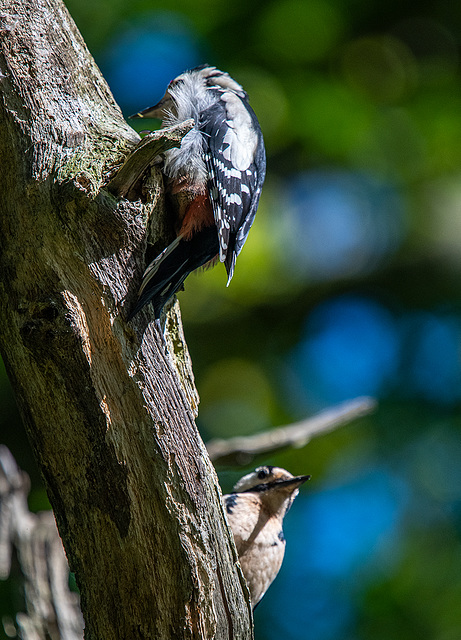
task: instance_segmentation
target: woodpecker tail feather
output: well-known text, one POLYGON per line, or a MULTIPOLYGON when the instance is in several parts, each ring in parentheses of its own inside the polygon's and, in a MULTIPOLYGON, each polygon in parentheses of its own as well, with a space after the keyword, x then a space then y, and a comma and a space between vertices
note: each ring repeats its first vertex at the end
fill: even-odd
POLYGON ((138 296, 138 300, 134 308, 128 316, 128 320, 132 319, 146 303, 153 301, 155 319, 159 318, 163 308, 173 295, 180 290, 186 277, 193 271, 202 266, 215 257, 219 251, 219 245, 217 229, 214 225, 210 227, 206 227, 194 235, 190 240, 186 240, 180 235, 149 265, 145 272, 138 296))
POLYGON ((233 276, 237 257, 238 254, 234 251, 235 243, 235 234, 230 234, 228 242, 228 248, 224 263, 228 277, 226 286, 230 286, 229 285, 233 276))

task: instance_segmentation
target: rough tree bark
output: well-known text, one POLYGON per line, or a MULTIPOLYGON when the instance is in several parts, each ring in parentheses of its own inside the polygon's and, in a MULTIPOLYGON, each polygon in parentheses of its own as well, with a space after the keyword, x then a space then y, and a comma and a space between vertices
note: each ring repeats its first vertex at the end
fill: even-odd
POLYGON ((148 219, 162 214, 161 175, 154 169, 145 189, 117 199, 105 186, 140 139, 126 123, 65 7, 57 0, 2 0, 0 15, 0 347, 46 486, 66 552, 79 586, 87 639, 251 638, 252 620, 248 597, 219 500, 218 480, 194 423, 197 399, 177 307, 168 316, 166 343, 145 311, 128 326, 124 320, 124 306, 132 303, 141 275, 148 219))

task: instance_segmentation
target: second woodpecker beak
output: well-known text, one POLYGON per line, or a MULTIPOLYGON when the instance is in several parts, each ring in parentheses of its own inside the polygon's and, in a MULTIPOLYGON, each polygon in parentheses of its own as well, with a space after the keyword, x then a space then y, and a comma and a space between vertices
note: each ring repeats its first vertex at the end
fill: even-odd
POLYGON ((296 488, 300 486, 305 482, 309 480, 312 477, 309 475, 305 475, 301 476, 297 476, 286 480, 278 480, 269 484, 275 487, 288 487, 292 486, 296 488))
POLYGON ((243 491, 244 493, 249 492, 263 492, 271 490, 276 490, 280 489, 291 488, 293 491, 301 486, 301 485, 312 477, 309 475, 304 475, 302 476, 297 476, 283 480, 279 479, 274 480, 266 483, 262 483, 251 487, 243 491))

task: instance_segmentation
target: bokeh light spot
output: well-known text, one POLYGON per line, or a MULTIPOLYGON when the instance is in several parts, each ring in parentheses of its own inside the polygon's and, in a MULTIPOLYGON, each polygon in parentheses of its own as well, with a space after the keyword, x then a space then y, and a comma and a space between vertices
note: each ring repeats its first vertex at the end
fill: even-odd
POLYGON ((315 74, 310 72, 295 89, 292 96, 292 113, 290 121, 293 130, 292 134, 304 141, 306 150, 311 154, 318 152, 331 158, 344 160, 354 156, 356 149, 360 149, 373 123, 373 107, 368 99, 362 94, 353 89, 343 82, 315 74))
POLYGON ((163 95, 169 82, 185 70, 207 61, 201 60, 199 42, 191 27, 180 15, 164 12, 146 14, 134 22, 126 24, 124 29, 107 48, 102 58, 101 64, 111 89, 122 108, 131 113, 147 107, 158 102, 163 95))
POLYGON ((440 502, 461 501, 461 466, 459 462, 461 458, 461 442, 459 437, 448 428, 441 426, 434 429, 427 433, 416 442, 414 450, 411 454, 411 463, 413 474, 426 494, 440 502))
POLYGON ((458 172, 454 174, 447 175, 425 184, 419 195, 418 201, 424 214, 424 225, 422 225, 421 232, 424 236, 425 241, 446 260, 452 261, 455 265, 459 265, 459 257, 461 253, 461 174, 458 172))
POLYGON ((343 57, 343 72, 347 81, 355 88, 361 91, 377 102, 394 102, 400 100, 409 90, 415 86, 417 75, 416 63, 409 49, 396 38, 386 37, 373 38, 367 37, 349 43, 345 50, 343 57))
POLYGON ((413 395, 423 396, 427 400, 449 405, 459 401, 461 397, 461 319, 427 312, 415 312, 405 317, 402 322, 403 330, 403 342, 406 347, 406 356, 403 362, 403 383, 402 388, 413 395))
POLYGON ((452 80, 457 71, 459 60, 458 46, 457 39, 449 28, 433 19, 421 17, 412 17, 397 24, 392 31, 412 52, 418 62, 419 74, 422 81, 426 84, 440 85, 452 80))
POLYGON ((294 275, 317 280, 351 276, 371 270, 387 255, 397 249, 403 235, 403 205, 396 190, 391 185, 379 181, 365 174, 356 174, 337 171, 317 171, 294 178, 288 185, 288 199, 291 215, 291 236, 286 240, 292 244, 286 255, 294 275))
POLYGON ((298 381, 297 390, 300 395, 298 399, 300 403, 304 394, 304 402, 316 406, 324 406, 362 395, 378 396, 384 393, 388 385, 397 372, 400 352, 400 343, 396 322, 389 312, 380 304, 368 299, 351 296, 344 296, 324 303, 315 309, 308 318, 303 339, 290 357, 292 370, 298 381))
POLYGON ((375 469, 347 485, 331 488, 308 498, 306 508, 300 513, 304 520, 303 527, 309 531, 305 562, 317 572, 332 576, 346 576, 351 572, 362 567, 364 563, 382 559, 378 553, 382 545, 392 543, 393 554, 396 553, 395 529, 402 514, 402 508, 406 503, 408 491, 402 480, 396 480, 383 469, 375 469))

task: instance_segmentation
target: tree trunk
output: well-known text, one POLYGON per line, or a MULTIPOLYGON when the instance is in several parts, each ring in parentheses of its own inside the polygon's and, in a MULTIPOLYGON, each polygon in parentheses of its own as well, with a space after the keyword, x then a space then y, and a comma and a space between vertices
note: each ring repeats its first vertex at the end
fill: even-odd
POLYGON ((87 639, 252 638, 251 607, 221 506, 217 478, 194 423, 197 399, 177 306, 168 315, 166 341, 146 310, 127 325, 123 310, 133 304, 142 271, 149 216, 161 216, 161 174, 153 169, 149 184, 139 196, 117 199, 104 187, 140 138, 129 128, 67 11, 58 0, 3 0, 0 12, 0 182, 0 347, 44 480, 70 564, 79 585, 87 639))

